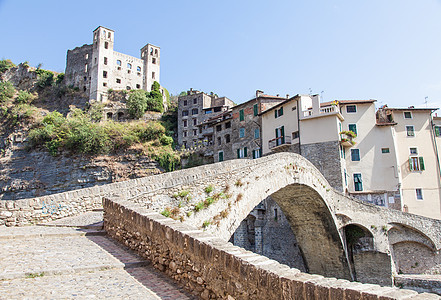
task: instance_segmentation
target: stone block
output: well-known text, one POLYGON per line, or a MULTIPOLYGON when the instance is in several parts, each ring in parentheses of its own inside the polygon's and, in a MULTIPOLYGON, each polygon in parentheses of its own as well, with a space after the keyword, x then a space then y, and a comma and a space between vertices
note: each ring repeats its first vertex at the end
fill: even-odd
POLYGON ((419 294, 415 291, 398 289, 394 289, 394 290, 386 292, 381 294, 378 299, 381 300, 387 300, 396 299, 398 300, 403 299, 407 299, 411 297, 411 296, 415 296, 419 294))

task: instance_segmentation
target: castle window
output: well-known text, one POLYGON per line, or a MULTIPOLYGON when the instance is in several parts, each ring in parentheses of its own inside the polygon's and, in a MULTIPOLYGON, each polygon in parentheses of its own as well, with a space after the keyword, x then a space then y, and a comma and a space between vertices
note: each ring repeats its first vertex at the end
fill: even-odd
POLYGON ((94 62, 96 65, 97 61, 97 58, 95 57, 94 62))
POLYGON ((111 33, 109 31, 108 36, 109 40, 111 37, 111 33))
POLYGON ((194 99, 193 100, 193 104, 197 104, 197 98, 196 98, 194 99))
POLYGON ((126 86, 127 91, 128 90, 131 90, 131 87, 130 86, 126 86))
POLYGON ((117 66, 121 66, 121 60, 117 60, 117 66))
POLYGON ((188 110, 184 110, 183 112, 182 110, 182 116, 188 116, 188 110))
POLYGON ((108 49, 108 42, 105 42, 104 47, 106 49, 108 49))
POLYGON ((152 72, 152 79, 155 79, 155 72, 152 72))
POLYGON ((196 126, 197 124, 197 119, 195 119, 197 118, 193 119, 193 125, 196 126))
POLYGON ((136 84, 136 88, 139 89, 140 89, 140 84, 136 84))
POLYGON ((221 137, 219 137, 217 139, 219 147, 221 144, 221 137))
POLYGON ((105 82, 103 82, 103 86, 106 87, 107 85, 107 83, 105 82))
POLYGON ((218 132, 222 130, 222 126, 221 125, 217 125, 216 128, 217 133, 218 132))
POLYGON ((88 72, 88 64, 85 64, 85 72, 88 72))
POLYGON ((192 115, 194 115, 198 114, 198 109, 197 108, 193 108, 192 111, 192 115))
POLYGON ((85 91, 86 93, 86 89, 87 89, 85 85, 83 88, 84 93, 85 91))
POLYGON ((183 120, 183 127, 187 127, 188 123, 187 120, 183 120))
POLYGON ((187 137, 187 131, 183 131, 183 137, 187 137))
POLYGON ((184 100, 183 103, 184 106, 187 106, 187 100, 184 100))
POLYGON ((152 58, 152 63, 155 64, 156 64, 156 58, 152 58))
POLYGON ((158 54, 158 50, 156 48, 155 50, 155 54, 158 54))
POLYGON ((103 71, 103 78, 107 78, 107 71, 103 71))
POLYGON ((129 71, 126 73, 130 74, 131 72, 131 70, 127 70, 129 71))
POLYGON ((104 57, 104 65, 107 65, 108 61, 107 57, 104 57))
POLYGON ((132 68, 132 65, 129 63, 127 63, 127 68, 130 69, 132 68))
POLYGON ((85 54, 85 59, 87 60, 89 58, 89 54, 85 54))
POLYGON ((137 66, 137 72, 141 72, 141 67, 139 66, 137 66))
POLYGON ((110 112, 108 112, 107 115, 107 119, 112 119, 113 118, 113 114, 110 112))
POLYGON ((230 135, 228 134, 226 135, 225 136, 225 142, 228 143, 230 142, 230 135))
POLYGON ((150 54, 153 54, 153 48, 150 48, 150 54))
POLYGON ((120 84, 121 83, 121 79, 117 78, 116 80, 117 81, 115 82, 120 84))
POLYGON ((231 122, 227 122, 226 121, 225 126, 226 129, 231 128, 231 122))

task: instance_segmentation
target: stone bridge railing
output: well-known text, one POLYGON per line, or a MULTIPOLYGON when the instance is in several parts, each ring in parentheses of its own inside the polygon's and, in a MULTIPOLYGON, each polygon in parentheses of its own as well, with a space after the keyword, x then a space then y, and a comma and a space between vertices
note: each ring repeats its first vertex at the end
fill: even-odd
POLYGON ((254 253, 245 250, 196 228, 165 217, 155 212, 149 210, 131 201, 126 201, 116 198, 109 199, 105 198, 103 202, 104 210, 104 226, 109 235, 131 248, 152 262, 154 266, 185 286, 188 290, 204 299, 358 299, 430 299, 439 299, 437 295, 426 293, 422 294, 412 291, 370 284, 363 284, 335 278, 327 278, 317 275, 306 274, 254 253))

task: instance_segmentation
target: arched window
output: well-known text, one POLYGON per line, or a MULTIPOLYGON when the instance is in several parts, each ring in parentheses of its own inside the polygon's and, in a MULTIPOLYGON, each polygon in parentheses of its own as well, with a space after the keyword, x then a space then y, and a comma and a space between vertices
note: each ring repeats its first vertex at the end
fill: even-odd
POLYGON ((129 63, 127 63, 127 68, 130 69, 132 68, 132 65, 129 63))
POLYGON ((105 42, 104 47, 106 49, 108 49, 108 42, 105 42))
POLYGON ((117 60, 117 65, 120 66, 121 66, 121 60, 117 60))
POLYGON ((137 66, 137 72, 141 72, 141 67, 139 66, 137 66))

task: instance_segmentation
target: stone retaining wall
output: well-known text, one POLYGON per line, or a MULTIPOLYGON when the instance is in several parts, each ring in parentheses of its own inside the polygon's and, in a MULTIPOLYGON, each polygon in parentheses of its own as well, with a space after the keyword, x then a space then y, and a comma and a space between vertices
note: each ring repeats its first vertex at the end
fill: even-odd
POLYGON ((162 271, 183 285, 190 291, 204 299, 383 299, 438 299, 438 296, 430 294, 419 294, 414 291, 397 289, 390 287, 381 287, 377 285, 356 283, 338 279, 303 273, 296 269, 292 269, 275 261, 240 248, 195 228, 184 224, 138 206, 135 203, 114 198, 110 199, 103 198, 104 212, 104 226, 109 235, 137 252, 142 256, 151 261, 156 268, 162 271))

